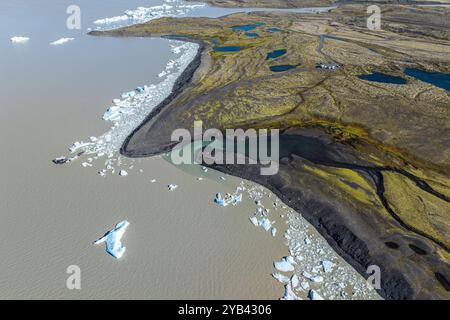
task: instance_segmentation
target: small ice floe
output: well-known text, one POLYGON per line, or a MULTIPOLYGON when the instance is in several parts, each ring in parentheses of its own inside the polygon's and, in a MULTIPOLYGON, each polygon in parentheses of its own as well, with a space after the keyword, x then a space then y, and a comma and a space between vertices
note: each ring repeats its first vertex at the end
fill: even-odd
MULTIPOLYGON (((256 216, 253 216, 249 218, 253 225, 262 227, 265 231, 269 231, 271 229, 274 222, 270 221, 267 217, 264 217, 259 220, 258 219, 256 216)), ((273 230, 272 232, 272 236, 274 234, 273 230)), ((276 234, 276 231, 275 232, 276 234)))
POLYGON ((85 152, 81 152, 71 157, 69 157, 61 156, 54 159, 51 161, 55 164, 59 164, 59 165, 67 163, 75 160, 83 154, 85 152))
POLYGON ((236 205, 242 201, 242 194, 236 194, 238 193, 232 194, 227 193, 224 198, 220 193, 217 193, 215 198, 214 201, 217 205, 222 206, 227 206, 231 204, 234 205, 236 205))
POLYGON ((88 167, 92 167, 92 164, 87 162, 83 162, 82 165, 84 168, 88 167))
POLYGON ((49 44, 51 45, 61 45, 74 40, 74 38, 61 38, 59 39, 54 41, 49 44))
POLYGON ((69 147, 69 151, 72 153, 76 152, 77 150, 82 149, 93 144, 94 143, 86 142, 79 142, 77 141, 73 143, 72 146, 69 147))
POLYGON ((198 177, 197 179, 198 181, 202 181, 204 179, 202 177, 198 177))
POLYGON ((30 38, 28 37, 19 36, 15 36, 11 38, 10 37, 11 42, 16 43, 24 43, 28 41, 29 41, 30 38))
POLYGON ((272 275, 274 279, 275 279, 279 282, 282 283, 288 283, 290 281, 289 277, 286 276, 279 273, 273 273, 272 275))
POLYGON ((275 237, 277 232, 277 229, 276 228, 272 228, 271 231, 272 236, 275 237))
POLYGON ((275 261, 274 263, 274 267, 278 270, 282 272, 287 272, 294 271, 294 266, 284 258, 283 259, 279 261, 275 261))
POLYGON ((330 261, 326 260, 324 260, 323 262, 322 260, 322 264, 323 270, 326 274, 327 273, 331 272, 334 266, 334 263, 330 261))
POLYGON ((311 289, 308 294, 308 298, 311 300, 324 300, 324 299, 318 292, 313 289, 311 289))
POLYGON ((208 172, 208 168, 204 166, 203 165, 202 169, 205 173, 208 172))
POLYGON ((115 228, 109 231, 102 237, 95 241, 94 244, 100 244, 106 241, 106 251, 110 254, 117 259, 121 258, 125 252, 126 248, 122 246, 121 239, 127 228, 129 224, 129 222, 125 220, 116 224, 115 228))
POLYGON ((303 276, 312 282, 318 283, 323 282, 323 277, 318 275, 313 275, 305 271, 302 274, 303 276))
POLYGON ((119 171, 119 176, 127 176, 128 174, 128 172, 127 171, 122 169, 122 170, 119 171))
POLYGON ((300 300, 300 299, 293 291, 290 283, 286 283, 288 284, 285 284, 285 291, 284 296, 279 300, 300 300))
POLYGON ((178 185, 174 184, 169 184, 168 187, 169 191, 172 191, 176 189, 177 187, 178 189, 178 185))
POLYGON ((156 179, 152 179, 151 182, 151 183, 155 183, 156 181, 156 179))

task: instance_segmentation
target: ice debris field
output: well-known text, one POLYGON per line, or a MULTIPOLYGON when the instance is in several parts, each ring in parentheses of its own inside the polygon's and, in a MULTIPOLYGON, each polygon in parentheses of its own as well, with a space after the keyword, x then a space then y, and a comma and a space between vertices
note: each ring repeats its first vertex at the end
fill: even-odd
POLYGON ((115 228, 109 231, 102 237, 95 241, 94 244, 106 243, 106 251, 112 256, 117 259, 120 259, 127 249, 122 245, 121 240, 126 230, 129 225, 128 221, 124 220, 116 224, 115 228))

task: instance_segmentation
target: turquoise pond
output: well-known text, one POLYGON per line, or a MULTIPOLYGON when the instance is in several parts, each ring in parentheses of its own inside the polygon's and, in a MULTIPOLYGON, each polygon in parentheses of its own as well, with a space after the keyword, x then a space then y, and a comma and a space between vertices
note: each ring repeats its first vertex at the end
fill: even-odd
POLYGON ((282 30, 278 28, 273 28, 275 27, 271 28, 267 28, 268 31, 273 32, 281 32, 282 30))
POLYGON ((260 36, 256 33, 247 33, 249 32, 245 33, 245 36, 252 37, 258 37, 260 36))
POLYGON ((239 46, 225 46, 221 47, 215 46, 213 47, 214 51, 219 52, 237 52, 241 50, 241 47, 239 46))
POLYGON ((261 22, 259 23, 252 24, 246 25, 240 25, 232 26, 231 29, 238 31, 250 31, 256 29, 257 27, 265 25, 266 24, 261 22))
POLYGON ((288 70, 296 68, 296 66, 294 65, 279 65, 275 66, 270 66, 270 70, 273 72, 281 72, 288 71, 288 70))
POLYGON ((278 49, 280 50, 275 50, 267 54, 266 60, 273 59, 280 57, 286 54, 287 50, 285 49, 278 49))
POLYGON ((446 90, 446 91, 450 91, 450 74, 443 73, 437 72, 429 72, 418 69, 410 68, 406 68, 404 71, 405 74, 419 80, 433 85, 446 90))
POLYGON ((395 84, 406 84, 406 80, 400 77, 393 76, 385 74, 378 72, 374 72, 374 73, 366 75, 362 75, 358 76, 358 78, 364 80, 374 82, 384 83, 395 84))

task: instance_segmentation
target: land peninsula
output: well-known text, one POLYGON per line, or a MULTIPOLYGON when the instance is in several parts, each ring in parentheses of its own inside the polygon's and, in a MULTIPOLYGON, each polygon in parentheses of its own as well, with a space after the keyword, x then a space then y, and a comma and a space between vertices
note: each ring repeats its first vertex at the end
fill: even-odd
POLYGON ((446 8, 432 8, 407 5, 381 5, 383 17, 381 31, 371 31, 366 26, 366 5, 344 5, 325 13, 307 14, 288 12, 268 12, 240 13, 217 18, 164 18, 115 30, 91 33, 104 36, 122 36, 167 37, 200 43, 199 53, 178 81, 171 96, 151 113, 124 143, 121 152, 128 157, 143 157, 167 152, 173 145, 169 137, 175 128, 192 128, 194 120, 202 120, 205 128, 276 128, 281 130, 280 172, 273 176, 260 176, 258 166, 214 165, 216 169, 258 182, 266 186, 313 224, 339 254, 364 276, 369 265, 380 265, 382 274, 380 294, 387 299, 450 299, 450 93, 446 86, 419 80, 416 72, 442 76, 450 73, 450 21, 446 8))

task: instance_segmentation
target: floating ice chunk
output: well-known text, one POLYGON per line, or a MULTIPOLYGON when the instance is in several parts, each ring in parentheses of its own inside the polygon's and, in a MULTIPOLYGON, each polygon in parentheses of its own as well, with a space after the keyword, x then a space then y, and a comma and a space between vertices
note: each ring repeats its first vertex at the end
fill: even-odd
POLYGON ((327 273, 331 272, 334 266, 334 263, 330 261, 326 260, 322 261, 322 266, 325 273, 327 273))
POLYGON ((300 284, 301 288, 305 290, 309 288, 309 283, 305 281, 302 281, 300 284))
POLYGON ((155 183, 156 181, 156 179, 152 179, 151 182, 151 183, 155 183))
POLYGON ((283 258, 284 260, 293 265, 297 264, 296 263, 295 259, 291 256, 287 256, 283 258))
POLYGON ((74 40, 74 38, 61 38, 59 39, 54 41, 49 44, 51 45, 61 45, 74 40))
POLYGON ((288 262, 284 259, 282 259, 282 260, 274 262, 274 267, 278 270, 282 272, 287 272, 294 271, 294 266, 288 262))
POLYGON ((129 173, 125 170, 120 170, 119 175, 120 176, 127 176, 128 174, 129 173))
POLYGON ((267 218, 265 217, 259 221, 260 226, 266 231, 269 231, 272 226, 272 222, 267 218))
POLYGON ((249 218, 249 219, 253 225, 258 226, 259 226, 259 222, 256 216, 253 216, 249 218))
POLYGON ((113 230, 108 231, 104 236, 94 242, 94 244, 100 244, 106 241, 106 251, 110 254, 117 259, 121 258, 126 250, 126 248, 122 246, 121 239, 127 228, 130 223, 125 220, 118 223, 113 230))
POLYGON ((318 292, 313 289, 311 289, 308 294, 308 298, 311 300, 324 300, 324 299, 318 292))
POLYGON ((72 153, 77 151, 78 150, 86 147, 93 144, 94 143, 82 142, 78 142, 78 141, 74 143, 69 147, 69 151, 72 153))
POLYGON ((144 87, 138 87, 134 90, 138 93, 142 93, 146 91, 145 90, 144 87))
POLYGON ((293 291, 290 283, 286 283, 288 284, 285 284, 285 291, 284 296, 280 299, 283 300, 299 300, 299 298, 293 291))
POLYGON ((117 16, 109 18, 99 19, 94 21, 93 23, 98 25, 103 24, 107 24, 119 22, 125 21, 129 19, 130 18, 126 15, 120 15, 122 16, 117 16))
POLYGON ((58 157, 52 160, 53 163, 56 164, 63 164, 67 162, 71 161, 71 158, 68 158, 64 156, 60 156, 62 157, 58 157))
POLYGON ((204 166, 203 165, 202 169, 205 173, 208 172, 208 168, 204 166))
POLYGON ((177 187, 178 189, 178 185, 174 184, 169 184, 168 187, 169 190, 172 191, 176 189, 177 187))
POLYGON ((274 273, 272 274, 273 278, 274 278, 279 282, 284 283, 288 283, 290 281, 288 277, 279 273, 274 273))
POLYGON ((290 280, 291 284, 291 287, 294 288, 298 287, 299 283, 299 279, 297 275, 295 274, 293 274, 290 280))
POLYGON ((10 37, 11 42, 16 43, 24 43, 28 41, 29 41, 30 38, 28 37, 19 36, 15 36, 11 38, 10 37))
POLYGON ((277 232, 277 229, 276 228, 272 228, 271 233, 273 237, 275 237, 277 232))

